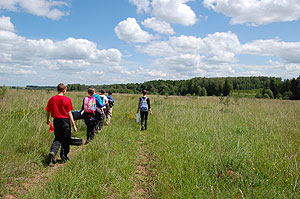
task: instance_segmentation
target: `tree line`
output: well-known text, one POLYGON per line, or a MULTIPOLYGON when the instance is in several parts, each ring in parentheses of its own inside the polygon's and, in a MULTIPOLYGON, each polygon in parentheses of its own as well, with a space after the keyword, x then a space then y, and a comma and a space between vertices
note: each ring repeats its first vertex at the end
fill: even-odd
POLYGON ((98 90, 102 89, 109 90, 115 93, 120 93, 139 94, 142 90, 146 89, 149 94, 170 95, 176 95, 185 96, 189 95, 200 96, 228 96, 234 91, 256 90, 256 98, 286 99, 299 100, 300 98, 300 76, 297 78, 283 80, 277 77, 236 77, 212 78, 198 77, 187 80, 155 80, 142 83, 115 84, 107 85, 94 85, 68 84, 68 90, 73 91, 85 91, 89 87, 93 87, 98 90))

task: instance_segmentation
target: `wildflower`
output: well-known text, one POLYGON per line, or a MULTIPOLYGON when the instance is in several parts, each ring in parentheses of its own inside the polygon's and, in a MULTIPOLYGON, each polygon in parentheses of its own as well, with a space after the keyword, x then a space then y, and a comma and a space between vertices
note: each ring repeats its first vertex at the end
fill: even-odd
POLYGON ((253 168, 254 172, 256 169, 254 166, 253 168))

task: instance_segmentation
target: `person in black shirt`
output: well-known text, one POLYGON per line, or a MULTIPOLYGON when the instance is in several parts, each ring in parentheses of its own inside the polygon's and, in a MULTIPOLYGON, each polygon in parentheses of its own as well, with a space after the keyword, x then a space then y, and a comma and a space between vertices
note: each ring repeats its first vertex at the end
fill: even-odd
POLYGON ((152 114, 150 103, 150 99, 146 96, 147 92, 146 90, 143 90, 143 96, 139 98, 139 100, 137 112, 138 114, 140 111, 141 121, 141 130, 147 130, 147 122, 149 111, 151 116, 152 114))

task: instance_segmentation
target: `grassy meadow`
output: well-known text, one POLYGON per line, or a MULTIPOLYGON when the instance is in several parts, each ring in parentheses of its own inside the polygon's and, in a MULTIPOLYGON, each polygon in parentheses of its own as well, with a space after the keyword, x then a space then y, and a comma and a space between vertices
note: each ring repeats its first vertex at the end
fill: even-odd
MULTIPOLYGON (((100 198, 234 198, 300 198, 300 192, 297 180, 300 175, 300 159, 299 155, 300 137, 300 101, 292 101, 234 98, 223 99, 216 97, 200 97, 150 96, 153 115, 148 117, 148 131, 140 131, 140 125, 135 122, 135 115, 139 95, 113 95, 116 102, 113 111, 112 123, 97 134, 93 142, 79 147, 71 146, 72 160, 59 166, 58 170, 47 165, 47 158, 54 135, 47 132, 49 127, 46 123, 46 105, 49 98, 57 93, 42 91, 8 90, 0 99, 0 198, 47 198, 51 199, 100 198), (37 178, 38 183, 23 183, 34 177, 37 178), (38 177, 49 173, 46 178, 38 177)), ((85 93, 75 92, 68 92, 67 96, 72 99, 74 109, 79 111, 85 93)), ((76 121, 78 132, 74 135, 85 139, 86 128, 83 121, 76 121)))

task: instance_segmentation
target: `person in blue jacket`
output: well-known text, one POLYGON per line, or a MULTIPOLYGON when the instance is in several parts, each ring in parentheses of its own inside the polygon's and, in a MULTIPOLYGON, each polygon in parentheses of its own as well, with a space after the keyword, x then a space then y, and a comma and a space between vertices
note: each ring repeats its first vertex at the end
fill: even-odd
MULTIPOLYGON (((95 97, 96 100, 98 100, 100 105, 98 106, 97 106, 100 111, 101 109, 101 114, 100 112, 96 112, 96 120, 95 133, 98 133, 98 129, 100 124, 100 122, 104 120, 105 115, 104 106, 105 108, 106 104, 105 105, 101 97, 96 93, 96 89, 93 88, 94 92, 93 97, 95 97)), ((101 131, 101 128, 100 129, 101 131)))

